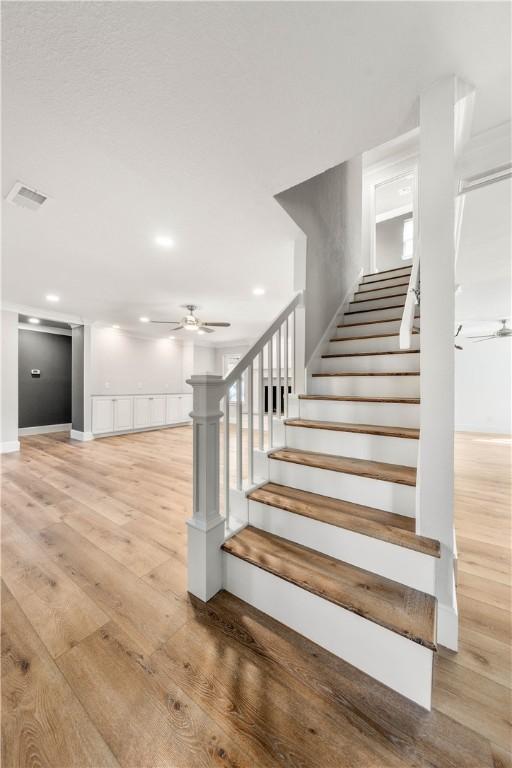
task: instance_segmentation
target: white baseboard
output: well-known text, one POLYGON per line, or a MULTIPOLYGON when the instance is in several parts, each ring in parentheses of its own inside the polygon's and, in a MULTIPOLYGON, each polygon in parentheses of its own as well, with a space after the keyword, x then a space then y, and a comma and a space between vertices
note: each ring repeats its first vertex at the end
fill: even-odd
POLYGON ((71 429, 70 434, 70 438, 74 440, 81 441, 89 441, 94 439, 93 433, 89 432, 85 432, 71 429))
POLYGON ((20 450, 20 441, 8 441, 0 443, 0 454, 16 452, 20 450))
POLYGON ((453 651, 458 651, 458 613, 457 606, 451 606, 438 602, 437 625, 437 643, 453 651))
POLYGON ((65 424, 58 424, 21 428, 18 431, 18 435, 23 436, 52 433, 66 431, 70 431, 72 427, 71 423, 67 423, 65 424))

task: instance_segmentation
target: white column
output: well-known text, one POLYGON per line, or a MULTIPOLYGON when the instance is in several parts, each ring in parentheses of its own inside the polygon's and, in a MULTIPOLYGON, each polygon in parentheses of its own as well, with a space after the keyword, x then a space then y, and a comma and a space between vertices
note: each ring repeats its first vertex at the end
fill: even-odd
POLYGON ((453 445, 454 417, 454 191, 455 165, 454 110, 456 95, 456 77, 450 77, 436 83, 420 96, 420 160, 418 221, 421 244, 421 352, 420 360, 421 377, 421 457, 418 474, 417 532, 441 541, 441 554, 436 581, 436 595, 438 599, 438 642, 450 648, 457 649, 458 624, 453 568, 454 560, 453 505, 454 449, 453 445))
POLYGON ((0 435, 0 453, 17 452, 20 448, 18 436, 18 312, 3 310, 1 314, 1 376, 0 380, 1 388, 0 435))
POLYGON ((187 521, 188 531, 188 591, 206 602, 222 588, 222 569, 221 546, 224 540, 225 521, 219 512, 219 424, 222 413, 220 409, 220 401, 224 394, 222 376, 206 374, 193 376, 186 382, 193 387, 193 444, 194 448, 193 463, 193 517, 187 521))

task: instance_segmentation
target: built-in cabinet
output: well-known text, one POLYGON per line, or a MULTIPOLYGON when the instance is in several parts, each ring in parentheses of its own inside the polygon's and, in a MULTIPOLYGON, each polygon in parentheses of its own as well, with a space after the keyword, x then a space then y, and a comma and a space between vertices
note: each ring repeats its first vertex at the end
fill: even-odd
POLYGON ((180 394, 167 394, 120 396, 92 396, 92 431, 94 435, 108 434, 188 423, 192 420, 189 415, 192 409, 192 394, 184 393, 180 394))

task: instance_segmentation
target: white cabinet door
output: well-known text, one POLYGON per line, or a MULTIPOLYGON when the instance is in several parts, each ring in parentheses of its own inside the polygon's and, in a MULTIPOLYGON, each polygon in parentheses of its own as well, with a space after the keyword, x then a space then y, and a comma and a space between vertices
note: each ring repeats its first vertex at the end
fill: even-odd
POLYGON ((190 415, 189 415, 192 410, 193 402, 193 396, 190 394, 186 394, 181 396, 180 403, 180 411, 181 409, 180 420, 182 422, 190 422, 191 420, 190 415))
POLYGON ((159 426, 165 424, 166 410, 166 403, 165 396, 152 396, 149 398, 150 402, 150 426, 159 426))
POLYGON ((114 399, 114 431, 125 431, 133 429, 133 402, 131 397, 118 397, 114 399))
POLYGON ((135 397, 133 403, 133 423, 135 428, 142 428, 150 426, 150 406, 151 402, 149 397, 135 397))
POLYGON ((113 416, 114 410, 114 404, 112 398, 94 398, 92 405, 92 430, 93 434, 109 433, 114 431, 114 420, 113 416))
POLYGON ((172 424, 179 423, 181 418, 181 407, 179 397, 176 395, 168 395, 166 398, 166 424, 172 424))

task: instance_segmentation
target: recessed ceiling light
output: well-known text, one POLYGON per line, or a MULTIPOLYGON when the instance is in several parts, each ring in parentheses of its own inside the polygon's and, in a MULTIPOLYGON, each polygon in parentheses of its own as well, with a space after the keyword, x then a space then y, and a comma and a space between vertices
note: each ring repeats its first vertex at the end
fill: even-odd
POLYGON ((174 340, 176 337, 172 335, 171 335, 168 337, 170 340, 174 340))
POLYGON ((154 243, 160 247, 168 249, 174 247, 174 242, 172 238, 168 236, 160 235, 154 238, 154 243))
POLYGON ((40 322, 40 320, 36 318, 32 317, 28 319, 28 322, 34 324, 39 324, 40 322))
POLYGON ((139 318, 140 322, 145 323, 146 323, 150 322, 149 318, 144 316, 143 316, 139 318))
POLYGON ((203 330, 198 330, 198 335, 204 335, 205 333, 205 331, 203 330))
POLYGON ((121 327, 117 324, 113 324, 112 327, 114 329, 118 329, 121 327))
POLYGON ((46 298, 47 301, 52 302, 59 302, 60 299, 59 296, 58 296, 54 294, 47 294, 45 298, 46 298))
POLYGON ((399 194, 399 195, 403 196, 407 195, 411 193, 411 187, 403 187, 398 190, 399 194))
POLYGON ((257 287, 253 289, 253 295, 258 296, 264 295, 265 293, 265 289, 261 287, 257 287))

